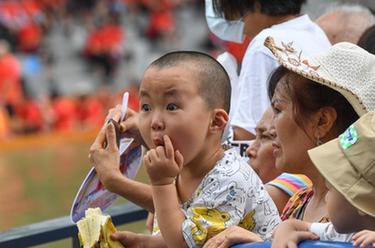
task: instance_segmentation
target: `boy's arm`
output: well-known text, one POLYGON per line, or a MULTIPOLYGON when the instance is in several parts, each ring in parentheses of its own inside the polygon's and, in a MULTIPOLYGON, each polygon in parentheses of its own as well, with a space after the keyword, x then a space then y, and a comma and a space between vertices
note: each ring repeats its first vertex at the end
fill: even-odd
POLYGON ((187 247, 182 231, 182 225, 185 219, 185 216, 181 209, 178 199, 176 187, 174 183, 176 176, 179 174, 183 164, 183 156, 177 151, 175 152, 172 144, 168 136, 164 136, 164 146, 158 146, 157 148, 149 150, 144 157, 144 164, 149 175, 152 186, 152 192, 156 216, 161 233, 168 248, 169 247, 187 247))
POLYGON ((299 220, 294 219, 290 219, 283 222, 278 226, 274 234, 274 238, 272 241, 272 248, 296 248, 299 242, 309 239, 312 240, 316 240, 320 238, 310 231, 311 223, 306 222, 299 220))
POLYGON ((116 136, 114 126, 112 123, 108 123, 100 131, 95 141, 91 147, 89 156, 91 164, 94 166, 101 182, 109 191, 116 193, 144 208, 151 212, 154 211, 151 188, 149 185, 135 181, 124 176, 122 174, 119 167, 119 154, 116 142, 116 136), (109 143, 107 147, 105 147, 105 142, 109 143))
POLYGON ((185 219, 185 216, 180 207, 178 201, 176 188, 173 182, 171 184, 163 185, 153 185, 152 189, 154 200, 155 210, 160 230, 167 245, 167 247, 188 247, 185 241, 182 230, 182 225, 185 219))

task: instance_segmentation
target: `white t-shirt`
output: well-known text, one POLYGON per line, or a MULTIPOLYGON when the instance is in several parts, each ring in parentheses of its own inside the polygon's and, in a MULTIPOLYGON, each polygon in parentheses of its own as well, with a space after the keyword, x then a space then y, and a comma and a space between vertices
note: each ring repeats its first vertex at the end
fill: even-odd
MULTIPOLYGON (((276 207, 260 179, 252 168, 239 155, 234 148, 226 151, 224 156, 204 178, 193 194, 192 198, 181 206, 186 218, 182 225, 182 230, 185 241, 189 247, 202 247, 207 240, 230 226, 238 225, 259 235, 265 240, 270 240, 274 229, 281 221, 276 207)), ((155 235, 159 233, 159 229, 155 218, 153 234, 155 235)))
MULTIPOLYGON (((228 52, 224 52, 217 57, 217 61, 223 66, 227 73, 230 79, 231 87, 231 99, 230 103, 229 120, 231 120, 234 112, 234 108, 235 110, 239 93, 238 79, 239 79, 238 71, 238 67, 236 58, 230 53, 228 52)), ((222 143, 223 143, 229 139, 232 140, 233 135, 233 131, 231 127, 230 123, 229 121, 223 133, 222 138, 222 143)))
POLYGON ((268 80, 271 74, 279 65, 276 59, 270 51, 264 45, 264 40, 269 36, 287 43, 293 42, 293 46, 300 50, 305 54, 309 56, 314 56, 327 50, 331 45, 325 34, 319 26, 310 20, 306 14, 296 18, 280 24, 274 25, 269 28, 265 29, 253 38, 246 51, 242 64, 239 80, 239 98, 234 111, 231 125, 240 127, 254 134, 256 125, 270 104, 268 97, 268 80))
POLYGON ((320 239, 322 241, 333 241, 348 242, 352 242, 352 237, 355 233, 341 234, 339 233, 335 230, 333 225, 329 222, 330 223, 312 223, 310 227, 310 231, 317 235, 320 239))

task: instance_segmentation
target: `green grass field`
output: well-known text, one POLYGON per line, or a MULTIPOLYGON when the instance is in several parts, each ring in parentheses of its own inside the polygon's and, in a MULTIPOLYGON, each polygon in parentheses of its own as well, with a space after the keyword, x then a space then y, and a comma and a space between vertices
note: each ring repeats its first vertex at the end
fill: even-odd
MULTIPOLYGON (((35 146, 23 147, 16 149, 0 150, 0 231, 34 223, 53 218, 69 215, 72 202, 79 187, 91 167, 88 161, 88 151, 91 144, 91 139, 75 142, 53 142, 35 146)), ((144 232, 144 222, 138 222, 128 226, 118 227, 122 230, 130 230, 140 232, 144 232)), ((56 242, 37 247, 49 247, 54 248, 69 247, 70 240, 56 242)), ((141 169, 138 176, 138 180, 142 180, 147 177, 141 169)), ((124 203, 125 199, 120 199, 114 204, 124 203)))

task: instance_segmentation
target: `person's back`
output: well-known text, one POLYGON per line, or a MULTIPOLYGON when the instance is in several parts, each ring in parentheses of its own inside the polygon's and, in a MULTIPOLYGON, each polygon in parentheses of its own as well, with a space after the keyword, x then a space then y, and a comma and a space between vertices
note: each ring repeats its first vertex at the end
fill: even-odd
POLYGON ((237 105, 231 125, 234 126, 235 134, 233 139, 251 139, 255 131, 256 124, 269 105, 267 93, 267 80, 273 70, 277 68, 278 64, 272 55, 263 44, 266 37, 269 36, 277 37, 277 39, 285 40, 298 47, 306 53, 310 55, 316 55, 328 49, 331 45, 325 34, 318 25, 311 21, 307 15, 299 16, 302 4, 306 1, 249 1, 241 6, 226 0, 214 0, 214 9, 228 18, 236 19, 242 17, 245 24, 244 33, 253 38, 247 49, 243 62, 239 80, 240 94, 237 105))

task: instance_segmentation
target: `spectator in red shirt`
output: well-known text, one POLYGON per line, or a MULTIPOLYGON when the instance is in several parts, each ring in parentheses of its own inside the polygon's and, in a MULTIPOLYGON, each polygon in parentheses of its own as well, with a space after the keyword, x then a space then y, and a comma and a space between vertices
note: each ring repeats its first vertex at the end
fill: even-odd
POLYGON ((17 116, 17 120, 18 118, 20 125, 19 129, 20 128, 19 132, 25 134, 29 134, 39 132, 43 130, 44 126, 44 121, 43 114, 40 107, 40 104, 36 101, 30 98, 26 98, 17 108, 16 110, 17 116))
POLYGON ((85 95, 81 95, 78 99, 77 108, 77 112, 79 121, 82 128, 100 128, 104 122, 105 114, 104 108, 102 104, 99 99, 95 96, 85 95))
POLYGON ((52 129, 58 131, 71 131, 75 129, 76 127, 76 120, 77 114, 76 109, 76 105, 73 99, 61 96, 58 92, 53 92, 51 96, 51 101, 52 125, 52 129))
POLYGON ((10 117, 14 116, 15 106, 21 102, 23 97, 22 89, 20 80, 21 78, 21 66, 19 61, 14 55, 9 52, 9 45, 5 40, 0 40, 0 100, 5 106, 7 110, 10 117))

